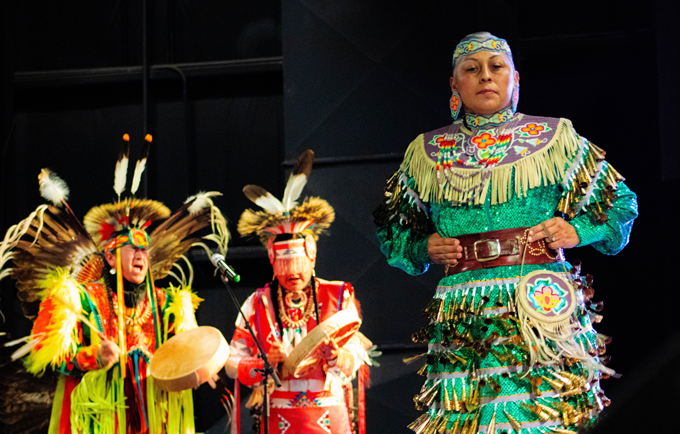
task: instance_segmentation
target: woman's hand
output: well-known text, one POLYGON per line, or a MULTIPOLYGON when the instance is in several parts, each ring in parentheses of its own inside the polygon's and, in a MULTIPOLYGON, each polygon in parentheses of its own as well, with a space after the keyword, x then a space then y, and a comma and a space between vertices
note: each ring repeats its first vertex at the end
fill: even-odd
POLYGON ((275 364, 284 362, 287 356, 281 343, 279 342, 274 342, 270 348, 269 352, 266 354, 270 364, 275 365, 275 364))
POLYGON ((109 339, 101 340, 101 345, 97 353, 97 358, 99 366, 104 369, 108 369, 109 368, 118 361, 120 356, 122 352, 115 342, 109 339))
POLYGON ((580 242, 579 238, 573 226, 560 217, 554 217, 530 229, 528 237, 528 242, 536 241, 541 239, 545 239, 551 249, 566 248, 573 248, 580 242))
POLYGON ((437 233, 433 233, 428 239, 428 254, 433 263, 439 264, 454 265, 458 264, 458 259, 462 258, 462 248, 458 240, 454 238, 443 238, 437 233))

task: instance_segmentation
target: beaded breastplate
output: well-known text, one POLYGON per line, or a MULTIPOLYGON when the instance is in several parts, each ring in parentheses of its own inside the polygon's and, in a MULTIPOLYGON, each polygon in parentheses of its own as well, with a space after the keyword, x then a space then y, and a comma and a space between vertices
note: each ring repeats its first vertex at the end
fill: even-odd
POLYGON ((424 141, 425 151, 432 161, 438 164, 440 171, 455 168, 481 168, 508 164, 512 164, 540 150, 549 144, 555 136, 560 119, 556 118, 541 117, 519 114, 504 126, 498 127, 475 129, 468 129, 462 121, 456 121, 451 125, 424 134, 424 141))

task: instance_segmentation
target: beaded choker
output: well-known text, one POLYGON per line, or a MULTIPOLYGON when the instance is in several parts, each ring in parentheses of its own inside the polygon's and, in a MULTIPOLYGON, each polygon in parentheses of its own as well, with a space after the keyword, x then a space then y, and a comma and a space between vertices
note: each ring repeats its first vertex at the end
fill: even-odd
POLYGON ((284 305, 284 299, 280 283, 278 286, 278 298, 279 312, 281 320, 287 328, 299 328, 306 324, 311 315, 314 305, 313 303, 310 303, 308 298, 303 292, 304 298, 304 302, 298 305, 291 300, 291 297, 286 296, 286 302, 284 305), (304 311, 300 319, 294 320, 288 313, 288 308, 285 304, 289 304, 292 309, 300 309, 304 308, 304 311))
POLYGON ((128 335, 134 333, 139 333, 143 324, 145 324, 150 318, 152 313, 151 304, 145 301, 140 303, 135 308, 125 307, 124 311, 126 332, 128 335))
POLYGON ((465 123, 468 128, 475 129, 490 128, 499 127, 508 123, 512 119, 515 114, 511 105, 489 116, 465 113, 465 123))

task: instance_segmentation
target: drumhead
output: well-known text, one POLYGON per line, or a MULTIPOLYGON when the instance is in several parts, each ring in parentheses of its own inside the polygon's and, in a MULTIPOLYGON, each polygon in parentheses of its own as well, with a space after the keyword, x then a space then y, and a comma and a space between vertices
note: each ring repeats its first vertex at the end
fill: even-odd
POLYGON ((351 309, 346 309, 336 313, 319 324, 311 330, 293 350, 286 359, 283 365, 283 373, 289 376, 297 378, 311 366, 318 362, 318 358, 315 354, 317 348, 326 338, 330 338, 334 339, 339 347, 343 347, 354 335, 359 329, 361 322, 355 310, 351 309))
POLYGON ((218 372, 224 365, 229 355, 229 347, 221 332, 216 327, 202 326, 184 332, 173 337, 164 343, 153 355, 150 362, 150 374, 161 389, 169 391, 180 391, 197 387, 218 372))

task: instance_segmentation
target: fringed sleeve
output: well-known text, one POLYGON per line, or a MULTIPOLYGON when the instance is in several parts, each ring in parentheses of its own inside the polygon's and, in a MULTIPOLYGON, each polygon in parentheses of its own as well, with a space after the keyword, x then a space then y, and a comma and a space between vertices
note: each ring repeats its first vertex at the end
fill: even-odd
POLYGON ((577 247, 591 245, 600 252, 609 255, 614 255, 623 249, 628 243, 633 221, 638 215, 637 197, 623 182, 624 178, 605 160, 606 152, 584 138, 574 134, 579 139, 579 152, 567 168, 563 181, 563 194, 558 209, 574 227, 580 240, 577 247))
MULTIPOLYGON (((414 179, 406 174, 405 168, 409 163, 405 160, 403 167, 388 179, 385 188, 385 198, 383 202, 374 212, 374 217, 377 228, 377 235, 381 244, 381 250, 386 257, 390 265, 401 269, 411 275, 418 275, 426 272, 429 267, 430 261, 427 250, 428 237, 435 232, 434 226, 430 219, 430 207, 428 202, 422 201, 416 192, 420 191, 414 179)), ((410 159, 417 147, 423 147, 423 136, 421 135, 411 143, 405 157, 410 159)))
POLYGON ((591 245, 600 252, 609 255, 614 255, 623 249, 628 243, 634 220, 638 215, 637 196, 623 182, 619 182, 617 186, 616 197, 611 204, 611 208, 603 215, 607 218, 599 223, 595 217, 602 214, 590 212, 583 212, 578 215, 570 222, 575 228, 580 241, 577 247, 591 245))
POLYGON ((90 336, 89 330, 84 330, 85 325, 79 321, 75 312, 65 306, 64 303, 68 303, 80 314, 84 314, 81 298, 83 294, 82 288, 74 280, 70 278, 66 270, 58 268, 52 272, 40 283, 44 290, 42 294, 43 298, 38 315, 34 323, 32 334, 39 340, 25 361, 27 371, 37 375, 42 375, 48 366, 67 375, 80 375, 89 370, 98 369, 97 352, 99 348, 99 341, 96 335, 92 333, 92 340, 85 339, 84 335, 90 336))

